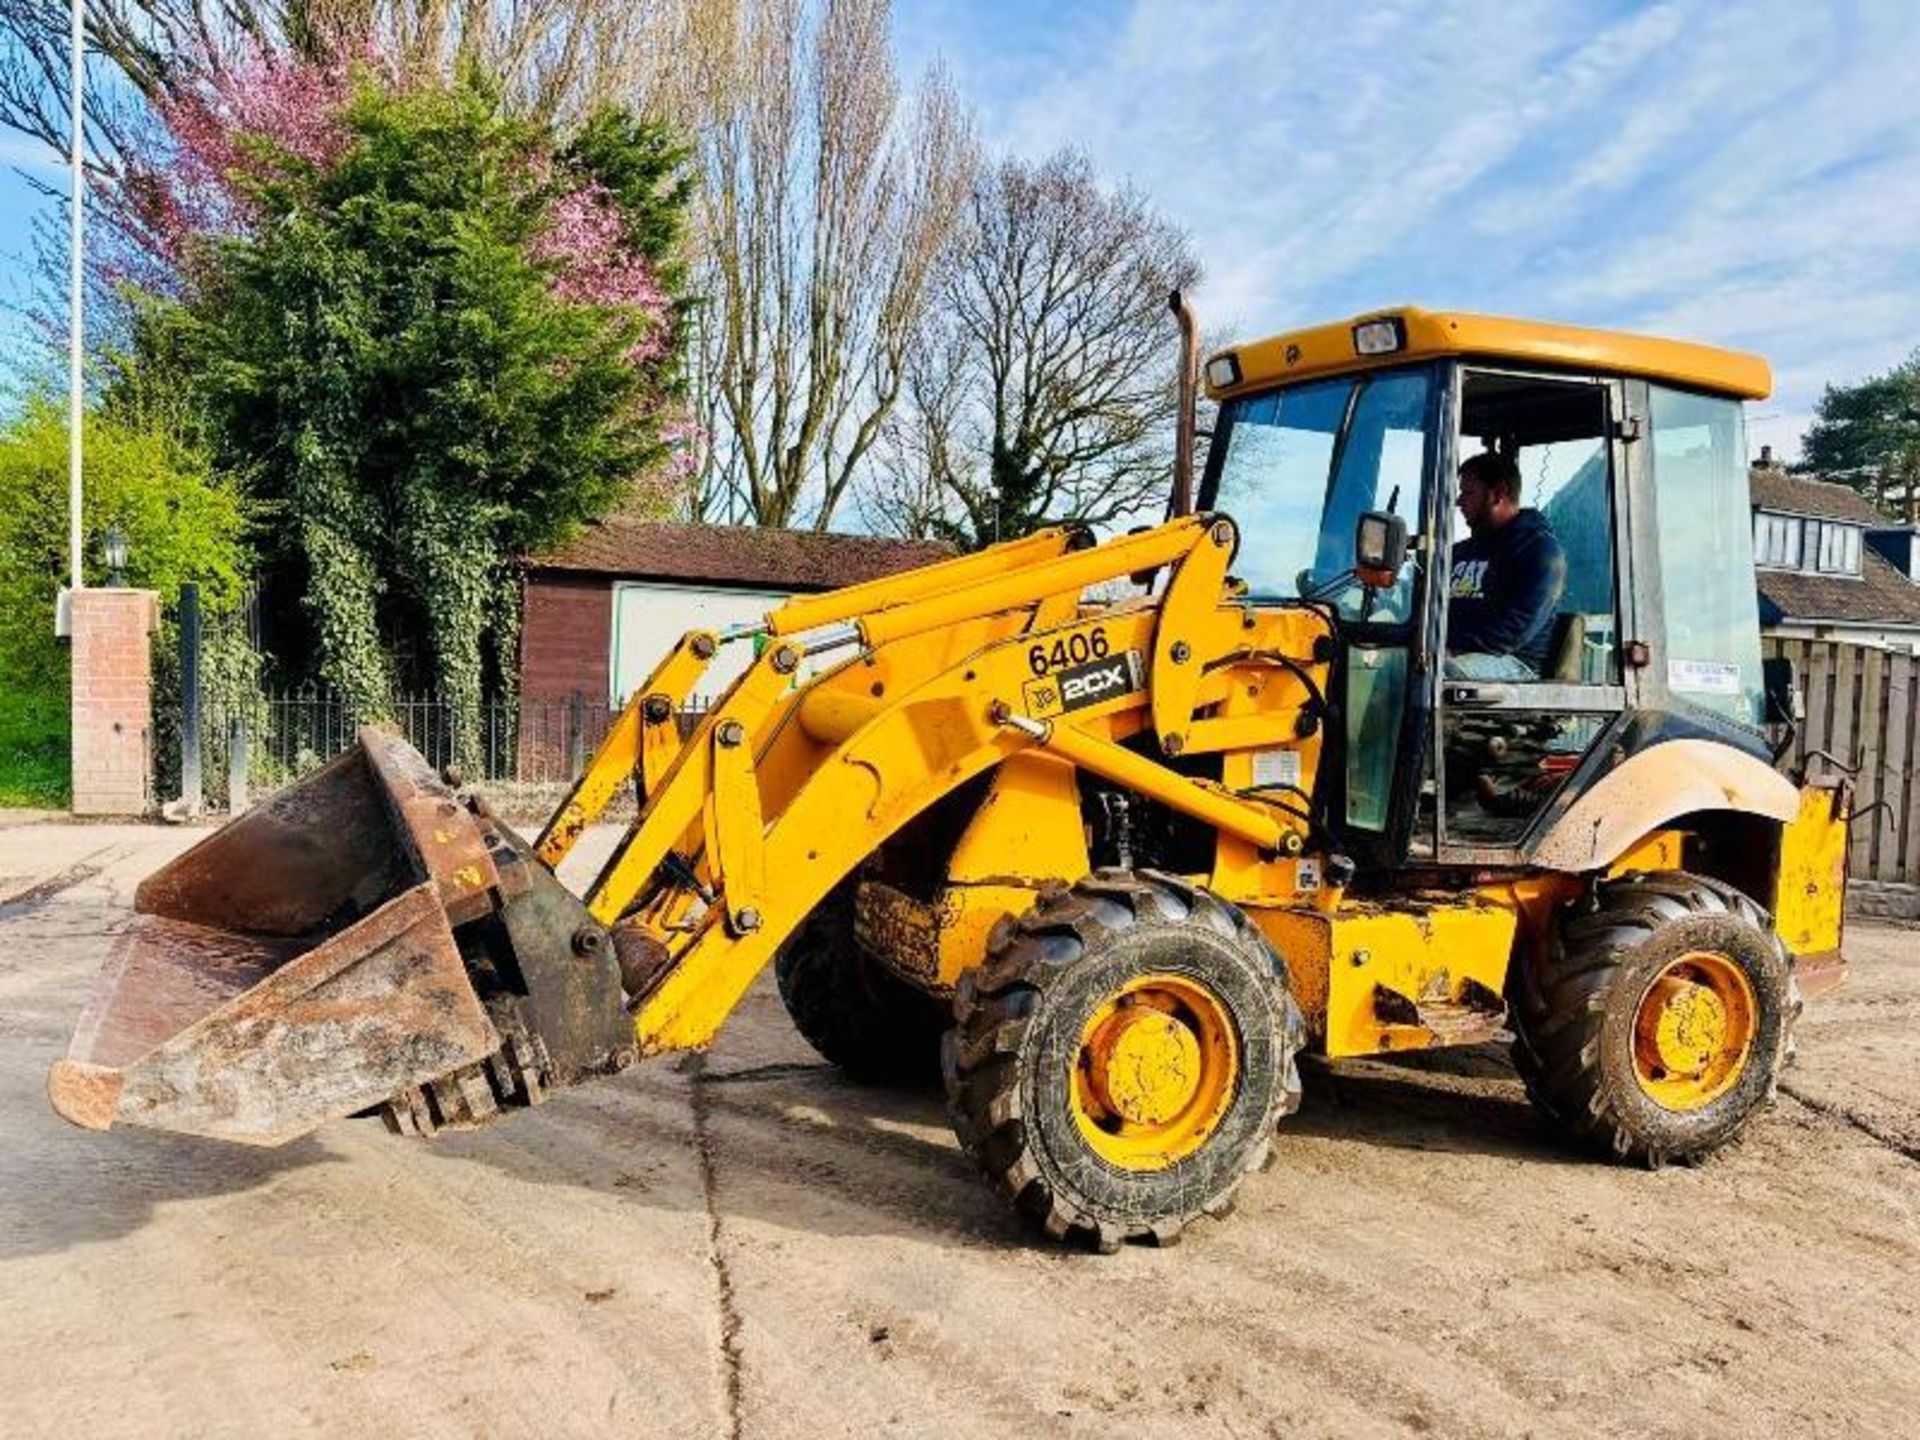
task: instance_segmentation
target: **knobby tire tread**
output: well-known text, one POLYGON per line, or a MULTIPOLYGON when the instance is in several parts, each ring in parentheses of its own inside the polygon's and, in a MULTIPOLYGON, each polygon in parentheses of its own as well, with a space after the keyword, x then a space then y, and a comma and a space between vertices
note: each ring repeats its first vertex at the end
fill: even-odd
POLYGON ((942 1064, 954 1129, 964 1147, 1025 1218, 1051 1237, 1110 1252, 1126 1241, 1172 1245, 1196 1218, 1227 1214, 1240 1181, 1269 1162, 1274 1124, 1298 1108, 1302 1090, 1296 1058, 1305 1041, 1305 1027, 1278 957, 1242 911, 1188 881, 1150 871, 1100 871, 1072 887, 1047 893, 1025 917, 996 926, 984 965, 962 977, 955 998, 955 1025, 942 1046, 942 1064), (1233 946, 1258 968, 1278 1020, 1270 1100, 1229 1172, 1149 1213, 1127 1213, 1072 1192, 1046 1161, 1025 1108, 1023 1053, 1051 995, 1080 967, 1094 960, 1121 937, 1148 929, 1166 932, 1194 927, 1233 946))
POLYGON ((1792 1056, 1792 1032, 1803 1006, 1789 956, 1764 910, 1738 889, 1719 881, 1683 872, 1658 872, 1598 882, 1585 912, 1564 915, 1545 951, 1523 958, 1513 988, 1513 1060, 1534 1107, 1553 1129, 1581 1148, 1656 1168, 1667 1161, 1693 1162, 1734 1139, 1756 1112, 1773 1101, 1778 1069, 1792 1056), (1618 982, 1644 946, 1657 943, 1668 926, 1704 918, 1757 932, 1786 975, 1776 1054, 1755 1057, 1769 1071, 1763 1096, 1729 1125, 1702 1137, 1689 1137, 1678 1122, 1666 1129, 1630 1112, 1604 1075, 1605 1028, 1619 998, 1618 982))

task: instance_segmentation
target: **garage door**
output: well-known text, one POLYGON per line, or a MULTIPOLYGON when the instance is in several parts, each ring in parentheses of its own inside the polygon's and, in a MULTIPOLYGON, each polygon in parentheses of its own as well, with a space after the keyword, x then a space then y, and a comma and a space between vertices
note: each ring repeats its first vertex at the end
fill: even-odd
MULTIPOLYGON (((611 670, 612 702, 621 704, 634 687, 640 686, 672 645, 688 631, 699 627, 719 632, 735 626, 759 625, 767 611, 783 602, 785 595, 762 590, 620 582, 614 584, 611 670)), ((717 695, 733 682, 753 658, 752 645, 742 642, 722 648, 697 689, 702 696, 717 695)))

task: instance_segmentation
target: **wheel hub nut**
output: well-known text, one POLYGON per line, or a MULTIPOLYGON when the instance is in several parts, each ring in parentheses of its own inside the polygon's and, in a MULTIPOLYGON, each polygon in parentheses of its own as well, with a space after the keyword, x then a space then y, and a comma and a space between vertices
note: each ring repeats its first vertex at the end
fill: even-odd
POLYGON ((1174 1119, 1191 1101, 1199 1085, 1201 1062, 1200 1047, 1192 1031, 1175 1017, 1150 1007, 1136 1006, 1116 1016, 1105 1028, 1094 1048, 1091 1079, 1101 1104, 1124 1121, 1138 1125, 1159 1125, 1174 1119))
POLYGON ((1660 1066, 1671 1075, 1701 1075, 1725 1042, 1727 1023, 1726 1006, 1709 987, 1670 975, 1661 977, 1652 999, 1658 1010, 1654 1030, 1655 1048, 1660 1066))

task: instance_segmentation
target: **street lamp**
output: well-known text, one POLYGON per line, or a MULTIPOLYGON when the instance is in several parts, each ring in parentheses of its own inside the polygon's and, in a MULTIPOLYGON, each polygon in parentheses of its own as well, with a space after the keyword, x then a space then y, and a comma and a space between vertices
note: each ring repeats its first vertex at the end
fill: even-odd
POLYGON ((125 585, 124 571, 128 558, 128 539, 117 523, 108 527, 103 537, 103 550, 105 562, 109 572, 109 586, 120 587, 125 585))

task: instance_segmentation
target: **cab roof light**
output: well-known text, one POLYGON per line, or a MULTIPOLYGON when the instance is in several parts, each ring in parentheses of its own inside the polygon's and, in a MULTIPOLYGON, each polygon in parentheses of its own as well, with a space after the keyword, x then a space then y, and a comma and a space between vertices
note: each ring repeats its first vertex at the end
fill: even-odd
POLYGON ((1243 376, 1236 356, 1231 351, 1213 357, 1206 364, 1206 377, 1209 384, 1217 388, 1227 388, 1239 383, 1243 376))
POLYGON ((1352 332, 1355 353, 1361 356, 1375 356, 1396 353, 1406 347, 1406 336, 1404 321, 1396 316, 1366 321, 1354 326, 1352 332))

